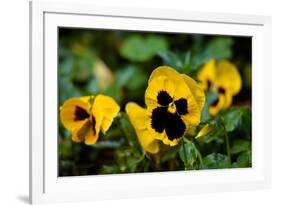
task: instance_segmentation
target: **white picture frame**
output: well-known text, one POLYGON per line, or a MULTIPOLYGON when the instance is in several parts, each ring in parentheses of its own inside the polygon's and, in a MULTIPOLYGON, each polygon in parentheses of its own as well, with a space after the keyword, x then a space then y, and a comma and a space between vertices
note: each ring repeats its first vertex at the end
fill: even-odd
POLYGON ((101 6, 88 4, 36 1, 30 3, 30 111, 30 203, 39 204, 54 202, 67 202, 134 197, 154 196, 244 190, 264 188, 269 188, 271 184, 271 17, 261 16, 201 12, 193 12, 181 10, 166 10, 146 8, 130 8, 101 6), (131 30, 191 33, 244 36, 252 36, 253 90, 253 110, 252 117, 253 139, 252 152, 253 167, 242 169, 214 170, 168 172, 164 173, 130 174, 99 176, 67 177, 59 178, 57 172, 57 139, 45 136, 57 136, 57 31, 58 27, 98 28, 131 30))

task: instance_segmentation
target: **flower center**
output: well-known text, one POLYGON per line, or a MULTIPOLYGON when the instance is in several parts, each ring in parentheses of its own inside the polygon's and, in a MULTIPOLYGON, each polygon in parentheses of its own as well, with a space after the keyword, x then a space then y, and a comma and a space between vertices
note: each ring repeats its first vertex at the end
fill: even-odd
POLYGON ((87 118, 89 118, 89 114, 88 113, 85 109, 78 106, 75 107, 74 117, 74 121, 79 121, 83 120, 87 118))
POLYGON ((169 140, 173 140, 182 137, 186 129, 186 127, 184 123, 180 117, 177 113, 172 113, 168 111, 168 107, 157 107, 159 108, 155 108, 152 112, 151 121, 151 125, 154 130, 159 133, 163 133, 164 129, 165 130, 169 140))
POLYGON ((159 92, 157 97, 157 101, 160 106, 160 107, 155 108, 152 112, 151 121, 151 125, 154 130, 159 133, 163 133, 165 131, 167 135, 169 140, 173 140, 182 137, 186 129, 186 125, 185 124, 181 118, 181 115, 184 115, 188 113, 188 102, 186 99, 182 98, 179 99, 174 101, 172 97, 165 91, 163 91, 163 90, 159 92))
POLYGON ((157 100, 158 104, 162 106, 168 107, 168 111, 171 113, 176 113, 176 112, 180 115, 184 115, 188 113, 188 102, 186 99, 182 98, 179 99, 175 101, 173 99, 167 92, 162 90, 158 93, 157 100))
POLYGON ((89 114, 85 109, 78 106, 76 106, 75 109, 74 116, 75 114, 74 121, 79 121, 83 120, 88 119, 84 126, 81 128, 78 134, 78 136, 83 136, 88 130, 90 127, 93 131, 94 136, 96 133, 95 124, 96 126, 96 121, 94 116, 92 114, 91 119, 89 114))
POLYGON ((174 114, 175 112, 176 114, 177 110, 176 106, 174 102, 170 103, 168 106, 168 110, 169 112, 174 114))

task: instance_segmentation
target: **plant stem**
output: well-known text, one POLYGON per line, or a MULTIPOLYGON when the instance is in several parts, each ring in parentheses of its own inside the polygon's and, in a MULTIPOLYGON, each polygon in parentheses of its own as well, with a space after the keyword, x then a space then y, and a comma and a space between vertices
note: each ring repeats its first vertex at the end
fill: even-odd
POLYGON ((117 141, 102 141, 95 143, 97 144, 90 145, 93 147, 99 149, 114 149, 119 148, 123 145, 124 141, 123 137, 121 140, 117 141))
POLYGON ((228 158, 229 163, 229 167, 231 167, 231 157, 230 148, 229 137, 225 127, 224 120, 222 116, 221 118, 222 122, 224 131, 225 143, 226 147, 226 151, 228 158))
POLYGON ((201 168, 203 167, 203 161, 202 156, 199 150, 198 149, 197 147, 197 151, 200 164, 201 168))
POLYGON ((120 112, 117 117, 117 120, 118 126, 120 130, 126 138, 130 146, 133 146, 133 142, 131 140, 128 136, 128 130, 125 130, 127 129, 123 126, 122 121, 122 117, 124 116, 120 113, 122 112, 120 112))
POLYGON ((192 138, 192 142, 193 142, 197 150, 199 160, 201 168, 203 168, 203 161, 201 153, 199 149, 199 146, 195 138, 192 138))
POLYGON ((226 131, 224 135, 225 135, 226 148, 227 154, 229 161, 229 166, 231 166, 231 156, 230 151, 229 138, 227 133, 226 131))
POLYGON ((137 164, 139 164, 142 160, 143 162, 143 160, 145 157, 145 153, 142 153, 141 157, 135 161, 132 162, 128 165, 131 166, 137 164))
POLYGON ((184 164, 185 166, 185 170, 187 170, 186 164, 187 166, 187 161, 186 152, 185 145, 184 141, 183 141, 182 145, 184 153, 184 159, 185 163, 184 164))

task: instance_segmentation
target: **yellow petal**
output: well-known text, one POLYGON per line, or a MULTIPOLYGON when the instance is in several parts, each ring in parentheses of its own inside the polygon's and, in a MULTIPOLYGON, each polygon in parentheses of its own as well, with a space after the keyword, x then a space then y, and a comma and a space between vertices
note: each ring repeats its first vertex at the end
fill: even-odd
POLYGON ((197 127, 189 127, 189 129, 187 129, 185 133, 189 136, 190 136, 194 137, 196 134, 195 128, 197 127))
POLYGON ((200 113, 203 108, 205 103, 205 94, 203 90, 195 80, 194 80, 190 77, 184 74, 181 74, 181 75, 185 82, 188 86, 193 96, 196 101, 200 111, 200 113))
POLYGON ((235 65, 226 60, 222 60, 217 63, 216 73, 217 71, 217 78, 216 83, 218 86, 222 86, 226 88, 228 92, 231 92, 233 96, 234 95, 237 94, 241 89, 242 83, 240 75, 235 65))
MULTIPOLYGON (((199 124, 201 119, 201 112, 205 102, 205 96, 201 88, 197 89, 198 87, 195 85, 191 83, 191 87, 187 87, 186 91, 188 91, 180 98, 183 98, 187 100, 187 114, 183 115, 181 115, 181 117, 185 124, 187 128, 191 126, 195 126, 199 124), (199 101, 195 100, 198 99, 199 101)), ((186 80, 188 79, 186 78, 185 78, 186 80)))
MULTIPOLYGON (((174 69, 170 67, 166 66, 159 66, 161 67, 157 67, 151 74, 148 83, 148 88, 153 81, 154 83, 154 80, 160 77, 165 77, 170 81, 173 86, 174 91, 173 92, 171 97, 175 100, 179 99, 188 95, 186 94, 189 92, 186 84, 179 73, 174 69)), ((163 89, 162 85, 153 84, 154 90, 155 90, 159 92, 162 88, 163 89)), ((148 107, 150 106, 148 105, 147 105, 148 107)))
POLYGON ((62 123, 66 129, 72 132, 75 130, 76 130, 82 126, 85 122, 86 119, 78 120, 77 119, 75 114, 77 107, 78 107, 84 111, 84 112, 88 113, 89 109, 90 109, 90 105, 83 101, 78 98, 72 98, 66 101, 65 101, 60 110, 60 119, 62 123))
POLYGON ((99 133, 101 129, 101 125, 103 117, 102 110, 97 107, 96 106, 94 110, 94 106, 93 105, 92 114, 92 115, 90 123, 90 128, 86 134, 85 139, 85 144, 90 145, 95 144, 97 141, 99 137, 99 133))
POLYGON ((195 109, 197 108, 191 109, 189 106, 189 113, 185 115, 182 115, 181 118, 184 122, 186 126, 186 129, 188 129, 192 126, 196 126, 200 123, 201 117, 201 111, 200 113, 198 109, 195 109))
MULTIPOLYGON (((202 103, 201 101, 199 105, 198 105, 197 101, 194 99, 196 99, 193 95, 191 91, 192 90, 188 88, 188 93, 187 91, 186 96, 182 97, 183 98, 187 100, 187 114, 183 115, 181 115, 181 118, 184 122, 187 128, 191 126, 195 126, 199 124, 201 119, 202 103), (200 108, 199 106, 200 104, 200 108)), ((205 99, 201 99, 202 101, 204 100, 205 102, 205 99)), ((200 94, 198 93, 200 96, 201 94, 200 92, 200 94)), ((198 97, 197 95, 196 97, 198 97)))
POLYGON ((196 126, 200 123, 201 117, 201 110, 199 110, 199 108, 196 102, 193 97, 194 96, 191 96, 187 98, 188 102, 188 113, 184 115, 181 115, 181 118, 184 122, 186 126, 186 129, 190 129, 188 128, 192 126, 196 126))
POLYGON ((152 153, 150 154, 155 154, 159 152, 159 144, 157 140, 151 137, 151 134, 147 129, 143 130, 137 130, 136 128, 136 134, 137 132, 138 139, 145 152, 152 153))
POLYGON ((160 66, 153 70, 153 71, 150 76, 148 83, 150 83, 154 78, 158 78, 160 76, 165 76, 171 79, 172 79, 173 82, 177 82, 178 79, 180 74, 174 69, 172 67, 166 66, 160 66))
POLYGON ((200 84, 204 90, 208 90, 210 85, 210 83, 214 83, 216 79, 216 64, 214 59, 211 59, 201 68, 197 75, 197 79, 199 80, 200 84))
POLYGON ((85 141, 85 144, 90 145, 95 144, 98 139, 100 128, 100 120, 99 120, 93 116, 91 116, 83 125, 81 128, 75 130, 72 135, 72 140, 79 143, 80 142, 85 141))
POLYGON ((79 143, 83 141, 85 139, 80 138, 78 134, 76 133, 78 132, 73 132, 72 135, 72 140, 77 143, 79 143))
POLYGON ((230 107, 232 103, 232 94, 229 92, 227 92, 223 95, 224 99, 224 103, 223 108, 224 110, 230 107))
POLYGON ((93 95, 89 96, 85 96, 79 97, 79 101, 80 100, 88 104, 92 105, 92 103, 94 100, 95 96, 93 95))
POLYGON ((85 140, 86 134, 87 136, 88 131, 90 128, 89 120, 88 119, 84 121, 83 125, 79 128, 75 129, 72 134, 72 140, 75 142, 79 143, 85 140))
POLYGON ((153 136, 153 135, 148 129, 146 125, 150 122, 150 119, 148 114, 146 110, 135 103, 131 102, 129 102, 128 104, 127 102, 125 109, 127 114, 128 114, 130 121, 135 129, 138 139, 141 145, 145 151, 154 154, 158 152, 159 150, 159 145, 157 141, 153 136))
POLYGON ((166 133, 164 131, 161 133, 156 132, 150 125, 148 128, 148 129, 150 133, 150 134, 152 137, 152 138, 163 141, 166 136, 166 133))
POLYGON ((114 118, 116 117, 120 109, 119 105, 114 101, 114 99, 108 96, 102 95, 97 95, 94 101, 93 108, 92 110, 97 121, 97 123, 100 123, 102 132, 104 133, 108 130, 112 123, 114 118))
POLYGON ((170 140, 166 134, 165 133, 165 138, 163 139, 163 143, 170 146, 174 146, 178 144, 180 142, 181 138, 170 140))
POLYGON ((87 145, 91 145, 96 143, 98 139, 99 133, 99 129, 96 129, 95 134, 93 130, 94 129, 89 129, 87 133, 86 132, 85 140, 85 144, 87 145))
POLYGON ((128 115, 130 119, 130 120, 135 128, 140 129, 147 129, 147 124, 149 123, 150 119, 149 114, 148 116, 147 110, 143 108, 137 104, 133 102, 128 102, 130 103, 127 103, 125 108, 126 112, 128 115))
POLYGON ((145 92, 145 102, 148 108, 151 110, 159 106, 157 98, 159 93, 162 91, 165 91, 171 98, 174 96, 175 86, 173 82, 166 76, 160 76, 156 77, 152 80, 150 82, 145 92))

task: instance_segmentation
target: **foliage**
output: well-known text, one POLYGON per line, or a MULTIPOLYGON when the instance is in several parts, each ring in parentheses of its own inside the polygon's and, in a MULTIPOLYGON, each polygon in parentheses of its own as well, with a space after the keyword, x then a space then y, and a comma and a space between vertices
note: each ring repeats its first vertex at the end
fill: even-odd
POLYGON ((196 147, 194 143, 192 141, 186 140, 185 141, 179 151, 179 153, 180 157, 184 164, 185 168, 189 170, 190 169, 199 169, 202 162, 201 155, 199 151, 196 147))
POLYGON ((137 61, 141 62, 146 61, 152 58, 158 52, 167 50, 167 41, 162 37, 152 36, 142 37, 138 35, 132 35, 125 40, 121 47, 120 52, 123 57, 131 61, 137 61))
POLYGON ((204 168, 209 169, 215 169, 228 168, 228 160, 227 156, 219 153, 213 153, 208 155, 203 159, 204 167, 204 168))

